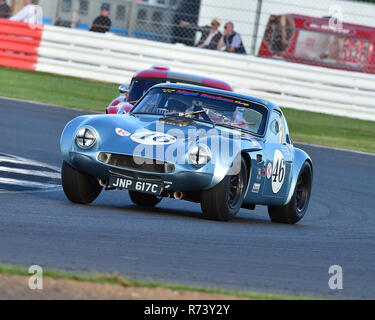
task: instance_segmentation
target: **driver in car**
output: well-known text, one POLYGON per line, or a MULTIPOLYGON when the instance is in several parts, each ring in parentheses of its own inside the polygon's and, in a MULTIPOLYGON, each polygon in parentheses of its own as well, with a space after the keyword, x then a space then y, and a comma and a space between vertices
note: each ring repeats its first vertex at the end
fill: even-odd
POLYGON ((187 108, 187 107, 185 104, 178 100, 174 99, 170 99, 169 101, 168 99, 167 107, 168 113, 185 113, 187 108))

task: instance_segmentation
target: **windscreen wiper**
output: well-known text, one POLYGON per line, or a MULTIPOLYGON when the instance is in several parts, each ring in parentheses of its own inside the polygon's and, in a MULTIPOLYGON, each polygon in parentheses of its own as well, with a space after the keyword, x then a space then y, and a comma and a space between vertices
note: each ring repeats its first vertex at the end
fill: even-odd
POLYGON ((247 123, 239 122, 240 123, 232 122, 218 122, 220 123, 215 123, 215 125, 220 125, 225 126, 223 125, 234 126, 232 127, 245 124, 247 123))
POLYGON ((175 112, 165 113, 164 116, 175 116, 186 117, 190 117, 199 114, 203 113, 207 113, 207 111, 203 109, 202 110, 191 112, 175 112))
MULTIPOLYGON (((235 129, 248 133, 253 133, 250 130, 239 127, 238 127, 239 125, 248 124, 249 126, 249 123, 245 123, 241 122, 240 123, 232 122, 220 122, 218 123, 214 123, 214 128, 217 125, 233 129, 235 129)), ((254 125, 256 124, 251 124, 250 122, 250 125, 254 125)))

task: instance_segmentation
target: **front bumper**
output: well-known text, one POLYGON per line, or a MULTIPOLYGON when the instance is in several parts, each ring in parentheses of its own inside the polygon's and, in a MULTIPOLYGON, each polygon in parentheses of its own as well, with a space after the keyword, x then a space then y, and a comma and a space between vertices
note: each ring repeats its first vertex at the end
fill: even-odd
POLYGON ((83 153, 70 151, 69 154, 68 159, 63 159, 78 170, 86 173, 99 179, 109 180, 110 175, 113 175, 130 178, 147 182, 158 182, 163 184, 163 189, 170 191, 191 191, 206 190, 210 189, 219 182, 213 174, 212 165, 208 164, 205 167, 197 168, 191 165, 184 165, 174 164, 174 172, 168 173, 158 173, 119 167, 107 164, 100 161, 98 159, 99 152, 85 152, 83 153))

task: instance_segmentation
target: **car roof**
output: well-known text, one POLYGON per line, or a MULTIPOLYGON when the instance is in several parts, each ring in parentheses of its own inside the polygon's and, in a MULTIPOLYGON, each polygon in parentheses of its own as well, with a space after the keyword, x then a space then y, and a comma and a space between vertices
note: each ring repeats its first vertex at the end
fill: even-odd
POLYGON ((279 107, 273 103, 267 100, 234 92, 217 89, 199 86, 194 85, 182 84, 163 83, 161 84, 157 84, 151 88, 166 88, 175 89, 190 90, 202 92, 212 94, 217 94, 233 98, 241 99, 246 100, 260 104, 268 108, 270 112, 274 109, 281 112, 279 107))
POLYGON ((168 80, 177 81, 210 87, 229 91, 233 91, 233 88, 226 82, 217 79, 190 74, 172 71, 166 67, 160 67, 154 66, 152 68, 138 72, 133 78, 156 78, 168 80))

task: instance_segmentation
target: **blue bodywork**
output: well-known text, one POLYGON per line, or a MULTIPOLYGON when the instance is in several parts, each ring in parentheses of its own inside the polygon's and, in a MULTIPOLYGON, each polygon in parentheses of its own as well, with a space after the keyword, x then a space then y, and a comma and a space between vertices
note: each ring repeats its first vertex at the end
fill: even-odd
MULTIPOLYGON (((250 101, 262 105, 268 109, 268 114, 264 135, 251 134, 245 131, 218 125, 214 129, 229 134, 235 132, 241 135, 241 143, 239 152, 246 161, 249 173, 248 177, 247 190, 243 206, 257 204, 281 206, 287 204, 293 195, 299 173, 303 165, 307 161, 312 165, 311 159, 304 151, 295 147, 290 139, 287 124, 280 108, 269 101, 226 91, 187 85, 167 84, 162 84, 154 87, 174 89, 192 90, 250 101), (283 182, 273 186, 276 154, 279 160, 283 158, 284 169, 279 170, 283 175, 283 182), (275 141, 275 135, 272 130, 275 126, 271 115, 280 115, 279 128, 281 128, 280 141, 275 141)), ((77 117, 67 124, 61 136, 61 151, 63 160, 76 169, 102 180, 107 181, 114 169, 117 175, 121 175, 121 170, 125 167, 119 167, 105 163, 98 158, 100 153, 107 153, 132 156, 139 143, 131 139, 131 135, 141 129, 154 132, 158 130, 158 123, 163 115, 135 114, 130 113, 123 115, 90 115, 77 117), (96 132, 97 140, 94 146, 88 150, 80 148, 75 141, 76 134, 83 127, 88 127, 96 132), (129 136, 122 136, 116 133, 117 128, 125 129, 129 136)), ((123 176, 146 181, 160 181, 164 186, 164 190, 183 192, 197 192, 210 189, 219 183, 228 173, 231 167, 226 163, 222 163, 219 155, 213 154, 211 160, 205 165, 197 167, 185 161, 192 141, 185 137, 176 137, 175 144, 184 149, 185 153, 176 156, 173 172, 163 173, 144 171, 140 168, 136 169, 126 168, 123 176)), ((205 129, 207 132, 213 125, 195 120, 195 124, 177 128, 182 131, 205 129)), ((166 161, 164 157, 169 145, 155 147, 154 160, 166 161)), ((225 139, 231 140, 231 136, 211 135, 204 138, 211 141, 225 139)), ((177 129, 173 123, 164 125, 164 132, 177 129)))

